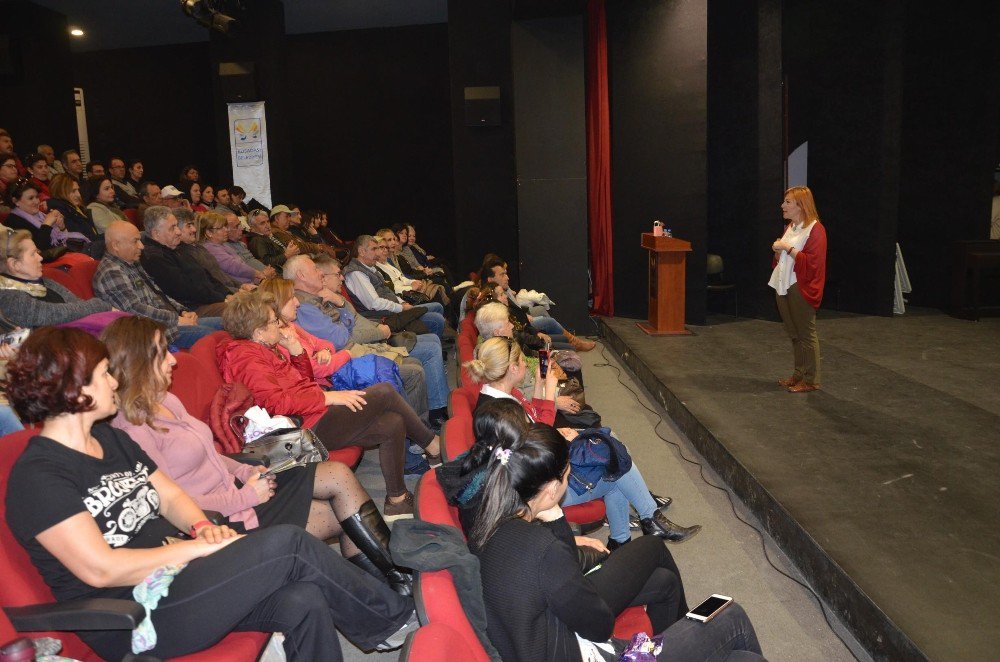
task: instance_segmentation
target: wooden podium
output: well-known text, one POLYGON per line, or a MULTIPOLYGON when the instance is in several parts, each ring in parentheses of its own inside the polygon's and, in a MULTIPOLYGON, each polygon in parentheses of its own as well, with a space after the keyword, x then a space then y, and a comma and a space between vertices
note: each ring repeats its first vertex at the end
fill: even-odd
POLYGON ((690 242, 671 237, 655 236, 651 233, 642 233, 641 246, 649 251, 649 281, 648 322, 637 323, 638 327, 646 333, 653 336, 668 335, 692 335, 684 326, 685 310, 685 275, 686 253, 692 251, 690 242))

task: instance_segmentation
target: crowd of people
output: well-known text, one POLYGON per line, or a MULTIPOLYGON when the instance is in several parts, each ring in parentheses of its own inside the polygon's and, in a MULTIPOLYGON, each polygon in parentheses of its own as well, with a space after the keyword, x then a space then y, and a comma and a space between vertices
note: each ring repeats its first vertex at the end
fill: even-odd
POLYGON ((543 306, 519 305, 501 256, 487 255, 472 285, 459 286, 449 266, 420 247, 413 224, 389 225, 345 243, 330 227, 325 213, 285 203, 266 208, 246 203, 242 188, 204 183, 195 165, 181 168, 179 181, 161 186, 145 177, 142 161, 118 158, 84 163, 73 149, 56 156, 47 144, 20 160, 8 133, 0 129, 0 196, 5 204, 0 251, 0 310, 7 328, 32 330, 19 347, 0 346, 8 407, 0 408, 0 433, 33 423, 41 426, 11 471, 6 497, 8 525, 59 601, 84 597, 129 597, 155 573, 170 575, 169 588, 142 626, 156 633, 144 650, 128 632, 82 631, 81 636, 102 658, 119 659, 129 652, 171 657, 201 650, 232 630, 281 631, 287 659, 340 659, 338 630, 363 650, 393 650, 416 626, 411 573, 392 559, 390 522, 415 515, 414 497, 403 480, 407 455, 419 450, 459 514, 471 553, 479 558, 488 637, 504 660, 615 660, 627 643, 610 638, 616 615, 631 605, 645 605, 653 630, 665 639, 661 659, 763 659, 752 624, 736 603, 707 624, 690 622, 680 570, 663 542, 684 543, 702 529, 673 523, 663 514, 671 499, 652 494, 634 462, 589 481, 579 479, 569 450, 577 439, 604 439, 611 449, 626 447, 600 427, 600 414, 584 403, 581 353, 594 349, 594 342, 574 335, 543 306), (331 450, 352 446, 376 450, 387 495, 380 509, 346 464, 318 461, 279 473, 218 454, 212 430, 170 393, 176 354, 219 330, 228 334, 214 346, 223 382, 244 384, 254 403, 274 415, 294 416, 331 450), (480 343, 464 369, 481 386, 474 414, 475 444, 469 452, 443 463, 440 432, 448 416, 447 354, 464 317, 473 316, 480 343), (43 274, 43 264, 75 251, 96 260, 91 299, 82 299, 43 274), (610 529, 609 542, 573 535, 561 508, 598 499, 604 500, 610 529), (164 525, 182 541, 163 546, 164 525))

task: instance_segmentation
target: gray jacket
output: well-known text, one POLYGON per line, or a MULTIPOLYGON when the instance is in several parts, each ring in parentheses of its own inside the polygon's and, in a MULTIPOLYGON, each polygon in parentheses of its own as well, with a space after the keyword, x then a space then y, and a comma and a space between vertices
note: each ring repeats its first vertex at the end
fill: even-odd
POLYGON ((62 297, 64 303, 50 303, 34 297, 23 291, 11 289, 0 289, 0 308, 10 321, 21 327, 30 328, 68 323, 95 313, 111 311, 111 306, 102 300, 97 298, 83 301, 61 285, 48 279, 41 279, 44 286, 62 297))

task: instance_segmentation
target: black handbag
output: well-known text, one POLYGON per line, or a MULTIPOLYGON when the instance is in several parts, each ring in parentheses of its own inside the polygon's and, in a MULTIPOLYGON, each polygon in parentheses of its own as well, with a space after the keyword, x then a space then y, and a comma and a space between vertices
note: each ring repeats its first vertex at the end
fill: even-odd
POLYGON ((409 290, 398 294, 399 297, 408 303, 415 306, 425 304, 431 302, 430 298, 421 292, 413 290, 409 290))
POLYGON ((410 331, 418 335, 425 334, 430 332, 428 328, 420 319, 423 315, 427 313, 427 310, 422 308, 413 308, 399 312, 387 315, 382 318, 381 323, 388 325, 392 333, 397 333, 403 331, 410 331))

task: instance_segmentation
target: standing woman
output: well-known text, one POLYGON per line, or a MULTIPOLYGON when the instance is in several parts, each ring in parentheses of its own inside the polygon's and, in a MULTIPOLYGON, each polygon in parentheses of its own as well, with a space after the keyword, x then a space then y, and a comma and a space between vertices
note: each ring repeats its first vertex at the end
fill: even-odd
POLYGON ((825 284, 827 241, 825 229, 820 220, 811 190, 806 187, 792 187, 787 190, 781 206, 783 217, 788 223, 781 238, 773 243, 774 268, 768 284, 775 289, 778 310, 793 345, 794 357, 794 371, 791 377, 779 381, 780 385, 795 393, 815 391, 820 389, 820 351, 816 325, 816 312, 821 302, 825 284))

